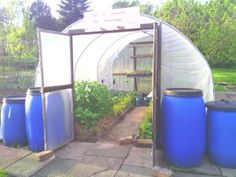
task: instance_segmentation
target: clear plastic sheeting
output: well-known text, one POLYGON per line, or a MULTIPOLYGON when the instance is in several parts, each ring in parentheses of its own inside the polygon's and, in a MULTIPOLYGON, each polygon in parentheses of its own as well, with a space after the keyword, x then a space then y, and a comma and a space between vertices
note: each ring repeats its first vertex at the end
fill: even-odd
POLYGON ((68 89, 66 90, 50 92, 45 94, 46 106, 46 118, 47 140, 47 145, 49 150, 53 150, 72 141, 74 130, 73 132, 74 127, 73 123, 72 96, 72 89, 68 89))
POLYGON ((161 47, 162 53, 162 64, 161 68, 162 70, 161 77, 162 75, 161 82, 162 91, 166 88, 197 88, 202 90, 204 95, 203 96, 206 102, 214 99, 213 88, 213 83, 212 78, 211 71, 206 61, 200 52, 196 49, 194 45, 187 40, 186 37, 172 27, 164 23, 162 26, 162 49, 161 47))
POLYGON ((43 68, 44 86, 47 87, 47 86, 64 85, 71 84, 71 71, 70 56, 70 52, 69 37, 65 35, 49 33, 47 32, 40 32, 41 47, 42 53, 41 53, 43 61, 41 64, 43 68))
MULTIPOLYGON (((126 71, 127 72, 133 71, 132 60, 129 55, 133 55, 129 48, 130 44, 134 42, 151 41, 153 40, 153 30, 146 30, 144 31, 123 32, 115 33, 87 34, 73 36, 74 76, 75 80, 88 80, 97 81, 106 85, 111 89, 125 90, 130 91, 134 90, 134 79, 125 76, 126 71), (123 72, 124 75, 113 75, 117 72, 123 72)), ((213 84, 211 71, 204 57, 194 45, 179 31, 170 25, 152 17, 141 14, 137 20, 142 24, 157 22, 158 23, 162 23, 162 31, 161 48, 162 72, 161 85, 162 91, 166 88, 184 87, 191 88, 197 88, 203 91, 205 101, 209 101, 214 100, 213 84)), ((137 70, 142 70, 146 71, 152 68, 152 59, 144 58, 141 60, 137 59, 137 70)), ((86 19, 82 19, 69 26, 62 32, 67 33, 71 30, 76 29, 86 29, 86 19)), ((151 83, 150 78, 137 78, 137 87, 148 91, 151 87, 151 83)), ((151 43, 141 48, 137 49, 137 55, 144 55, 154 51, 151 43)), ((69 45, 63 50, 66 54, 69 45)), ((58 44, 60 43, 59 39, 54 39, 58 44)), ((56 61, 54 60, 56 68, 57 66, 56 61)), ((65 54, 61 56, 65 58, 65 54)), ((47 48, 51 46, 53 42, 47 48)))

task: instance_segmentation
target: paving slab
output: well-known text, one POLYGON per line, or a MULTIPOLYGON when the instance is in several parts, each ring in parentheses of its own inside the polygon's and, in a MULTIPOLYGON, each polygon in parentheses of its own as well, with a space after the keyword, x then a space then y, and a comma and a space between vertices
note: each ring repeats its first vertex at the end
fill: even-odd
POLYGON ((110 158, 101 157, 89 156, 84 156, 77 162, 85 164, 93 165, 101 167, 105 169, 115 170, 119 169, 123 161, 122 159, 110 158))
POLYGON ((50 158, 44 161, 38 161, 38 160, 35 156, 35 154, 31 154, 16 162, 5 169, 7 173, 8 172, 11 175, 22 177, 27 177, 32 175, 39 170, 45 166, 53 160, 54 160, 55 156, 53 156, 50 158))
POLYGON ((81 163, 77 163, 72 169, 67 172, 65 176, 68 177, 89 177, 97 175, 100 173, 104 172, 109 170, 109 168, 107 168, 101 167, 97 165, 85 164, 81 163))
POLYGON ((185 173, 176 173, 172 176, 175 177, 220 177, 222 176, 209 175, 199 174, 185 173))
POLYGON ((229 98, 226 94, 228 93, 226 92, 216 92, 215 95, 215 100, 222 100, 220 99, 228 100, 229 98))
POLYGON ((116 171, 112 170, 108 170, 103 172, 90 176, 93 177, 114 177, 116 173, 116 171))
POLYGON ((236 177, 236 169, 222 168, 221 169, 223 176, 232 177, 236 177))
POLYGON ((152 168, 152 157, 151 152, 152 154, 152 149, 150 148, 144 148, 132 147, 132 148, 126 160, 125 158, 124 164, 127 165, 139 166, 141 167, 152 168))
POLYGON ((74 160, 60 159, 56 159, 50 163, 46 166, 33 175, 32 177, 47 177, 45 176, 56 177, 63 176, 78 162, 74 160))
POLYGON ((7 167, 13 163, 23 158, 27 155, 31 153, 31 152, 25 149, 21 149, 13 148, 5 146, 2 143, 0 146, 0 169, 6 168, 7 167))
POLYGON ((148 176, 152 176, 151 175, 152 170, 149 168, 142 167, 138 166, 130 165, 124 165, 120 168, 119 172, 123 172, 136 175, 148 176))
POLYGON ((197 173, 201 173, 211 175, 221 175, 221 171, 220 171, 219 167, 218 167, 212 163, 211 163, 207 157, 205 157, 202 161, 201 165, 199 167, 195 168, 195 169, 197 173))
POLYGON ((149 174, 148 176, 146 175, 136 174, 127 172, 119 171, 116 175, 115 177, 151 177, 149 174))
POLYGON ((94 148, 90 149, 86 152, 84 153, 85 155, 96 156, 102 157, 113 158, 123 159, 128 156, 129 151, 132 146, 130 145, 128 145, 124 146, 113 143, 103 143, 99 142, 98 144, 97 142, 95 146, 94 144, 94 148))
POLYGON ((55 154, 57 158, 69 159, 76 160, 80 159, 84 154, 87 151, 95 147, 93 146, 96 146, 96 143, 92 143, 78 142, 73 142, 68 145, 58 150, 55 154))

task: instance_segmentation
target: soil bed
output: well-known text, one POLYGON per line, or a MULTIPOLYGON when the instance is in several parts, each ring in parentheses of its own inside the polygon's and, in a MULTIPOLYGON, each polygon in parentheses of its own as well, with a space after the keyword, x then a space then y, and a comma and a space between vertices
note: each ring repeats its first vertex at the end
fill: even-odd
POLYGON ((105 137, 112 128, 121 121, 122 121, 125 115, 126 114, 132 110, 133 106, 132 106, 130 107, 129 107, 115 117, 109 116, 105 117, 98 121, 98 123, 93 127, 89 129, 85 128, 82 124, 79 123, 79 121, 75 121, 76 131, 76 136, 75 136, 77 141, 88 142, 95 142, 104 137, 105 137))

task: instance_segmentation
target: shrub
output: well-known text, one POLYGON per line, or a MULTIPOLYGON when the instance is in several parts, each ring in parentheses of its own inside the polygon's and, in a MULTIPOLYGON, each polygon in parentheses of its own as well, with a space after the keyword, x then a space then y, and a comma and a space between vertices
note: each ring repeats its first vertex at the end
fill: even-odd
POLYGON ((148 109, 145 113, 143 121, 140 123, 139 127, 140 133, 139 131, 140 138, 149 139, 153 138, 152 137, 152 106, 151 104, 148 108, 148 109))
POLYGON ((113 103, 111 94, 107 87, 97 82, 83 81, 79 81, 75 83, 75 105, 76 107, 75 112, 76 116, 79 120, 86 128, 90 128, 101 118, 112 113, 112 109, 113 103))

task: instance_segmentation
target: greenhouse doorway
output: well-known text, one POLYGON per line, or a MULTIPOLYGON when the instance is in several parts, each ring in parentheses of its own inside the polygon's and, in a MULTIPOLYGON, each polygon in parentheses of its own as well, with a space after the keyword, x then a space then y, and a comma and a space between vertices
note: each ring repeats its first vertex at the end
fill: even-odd
MULTIPOLYGON (((91 63, 89 71, 83 64, 83 60, 79 63, 74 63, 74 59, 79 57, 86 52, 85 48, 91 44, 88 39, 98 40, 99 36, 108 36, 108 40, 114 40, 114 38, 120 38, 119 34, 125 36, 129 36, 132 40, 135 32, 140 33, 137 39, 147 33, 152 33, 153 39, 150 45, 153 45, 153 53, 147 54, 149 58, 153 58, 152 62, 152 70, 147 73, 133 73, 132 77, 134 78, 134 89, 138 90, 139 84, 138 78, 133 76, 147 75, 153 77, 147 81, 152 83, 153 97, 153 164, 157 166, 157 149, 160 145, 159 129, 158 127, 160 120, 160 114, 161 70, 161 31, 162 23, 155 22, 150 24, 141 24, 139 28, 124 29, 118 30, 95 31, 87 32, 83 30, 69 30, 69 34, 48 31, 44 30, 38 30, 39 38, 40 68, 40 75, 36 75, 41 78, 37 80, 36 86, 40 86, 43 94, 43 101, 45 144, 45 150, 51 149, 54 150, 68 143, 74 139, 75 134, 73 126, 75 125, 74 120, 74 108, 73 95, 74 93, 73 88, 75 77, 81 77, 81 75, 75 75, 76 70, 84 71, 84 76, 82 73, 82 77, 101 79, 99 73, 103 73, 103 70, 97 72, 98 65, 105 67, 109 64, 109 65, 113 66, 113 61, 110 63, 104 63, 103 58, 98 58, 98 63, 94 61, 91 63), (49 110, 47 106, 49 104, 48 97, 54 93, 60 93, 63 102, 62 109, 64 110, 64 114, 61 119, 53 118, 52 114, 54 110, 49 110), (56 125, 62 125, 63 130, 61 134, 59 143, 53 140, 58 139, 56 131, 52 133, 51 127, 56 125)), ((138 67, 136 62, 138 58, 143 56, 134 53, 134 66, 137 71, 138 67)), ((99 46, 93 46, 93 50, 99 51, 99 46)), ((106 49, 106 43, 110 45, 109 41, 103 41, 106 49)), ((141 45, 141 43, 134 43, 130 45, 141 45)), ((111 47, 117 47, 115 44, 111 47)), ((130 43, 130 39, 126 42, 130 43)), ((125 44, 118 44, 123 46, 125 44)), ((107 51, 109 47, 107 45, 107 51)))
MULTIPOLYGON (((74 68, 74 73, 77 73, 77 70, 81 70, 80 75, 74 75, 74 77, 77 81, 80 77, 87 80, 95 78, 97 80, 110 88, 114 88, 116 84, 117 77, 121 76, 133 78, 134 90, 138 90, 139 84, 138 76, 152 76, 147 81, 153 88, 142 88, 142 91, 148 91, 148 89, 152 89, 153 107, 152 106, 153 116, 153 165, 157 165, 157 150, 160 146, 160 136, 158 125, 160 125, 160 113, 161 91, 161 41, 162 23, 155 22, 150 24, 141 24, 139 28, 126 29, 116 30, 96 31, 86 32, 83 30, 77 29, 73 30, 69 30, 71 49, 71 56, 73 61, 75 61, 73 57, 80 58, 73 64, 74 68), (113 66, 116 65, 116 60, 107 61, 104 59, 108 56, 114 57, 113 55, 109 54, 109 50, 114 51, 114 49, 119 48, 119 45, 127 46, 123 44, 133 45, 134 50, 133 57, 131 57, 133 60, 134 74, 127 74, 127 72, 121 69, 119 74, 113 70, 113 66), (148 57, 147 60, 149 60, 149 71, 143 70, 147 73, 139 73, 137 72, 140 66, 137 64, 137 60, 143 57, 148 57), (92 53, 93 49, 96 54, 103 56, 97 60, 98 61, 94 60, 95 66, 91 63, 89 71, 83 64, 86 60, 86 58, 92 57, 92 53), (147 53, 143 54, 139 54, 137 50, 138 45, 149 45, 148 47, 152 46, 152 50, 147 53), (93 40, 102 40, 101 36, 107 39, 107 41, 102 41, 103 45, 100 47, 104 47, 101 54, 99 52, 99 44, 97 47, 93 42, 93 40), (150 32, 152 35, 151 41, 140 41, 138 43, 136 39, 144 38, 143 33, 150 37, 150 32), (84 42, 86 47, 81 47, 79 41, 84 42), (89 46, 92 50, 85 51, 89 46), (90 39, 91 42, 87 42, 86 39, 90 39), (105 68, 111 68, 108 72, 105 68), (78 52, 75 55, 75 49, 78 52), (124 43, 120 44, 123 39, 124 43), (136 35, 136 32, 141 34, 136 35), (133 39, 133 43, 132 44, 131 39, 133 39), (105 47, 105 52, 103 51, 105 47), (133 34, 135 34, 135 38, 133 34), (93 72, 94 67, 94 74, 93 72)), ((118 55, 118 53, 114 55, 118 55)))

